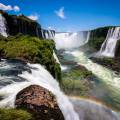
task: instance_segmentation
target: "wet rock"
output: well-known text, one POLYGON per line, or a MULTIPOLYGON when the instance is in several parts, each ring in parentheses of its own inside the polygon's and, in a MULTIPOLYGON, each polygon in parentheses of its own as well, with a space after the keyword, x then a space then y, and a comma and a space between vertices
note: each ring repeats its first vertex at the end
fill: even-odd
POLYGON ((36 120, 64 120, 63 114, 62 113, 60 109, 57 104, 56 98, 55 97, 51 92, 44 88, 37 85, 32 85, 24 89, 17 94, 15 104, 17 109, 18 108, 23 108, 27 110, 32 113, 35 119, 36 120))

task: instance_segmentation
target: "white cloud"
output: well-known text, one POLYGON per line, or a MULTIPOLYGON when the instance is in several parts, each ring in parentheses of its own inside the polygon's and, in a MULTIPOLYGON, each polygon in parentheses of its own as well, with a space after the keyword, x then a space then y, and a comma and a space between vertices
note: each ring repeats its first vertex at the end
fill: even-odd
POLYGON ((37 14, 32 14, 27 17, 29 18, 36 21, 37 20, 39 19, 39 15, 37 14))
POLYGON ((20 8, 18 6, 14 6, 13 8, 15 12, 20 11, 20 8))
POLYGON ((55 11, 56 15, 62 19, 66 19, 66 17, 64 11, 64 7, 62 7, 57 11, 55 11))
POLYGON ((20 8, 17 6, 12 7, 11 5, 5 5, 1 3, 0 4, 0 9, 3 10, 8 11, 12 11, 12 10, 16 12, 20 11, 20 8))

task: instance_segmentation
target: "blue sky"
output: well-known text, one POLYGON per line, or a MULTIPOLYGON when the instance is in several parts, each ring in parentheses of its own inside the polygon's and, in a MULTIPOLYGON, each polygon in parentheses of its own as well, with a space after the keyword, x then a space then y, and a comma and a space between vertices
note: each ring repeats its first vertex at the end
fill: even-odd
POLYGON ((0 0, 0 8, 7 10, 9 13, 14 14, 21 14, 21 13, 33 19, 37 19, 40 24, 41 24, 43 28, 48 28, 48 27, 56 29, 58 31, 75 31, 92 29, 98 27, 110 25, 120 25, 120 0, 0 0))

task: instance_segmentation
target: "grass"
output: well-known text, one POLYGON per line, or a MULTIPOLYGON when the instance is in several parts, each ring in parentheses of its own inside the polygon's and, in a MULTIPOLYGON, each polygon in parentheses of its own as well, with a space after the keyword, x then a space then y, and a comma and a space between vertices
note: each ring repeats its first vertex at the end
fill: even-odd
POLYGON ((0 109, 0 120, 33 120, 32 117, 32 115, 26 111, 22 110, 12 109, 0 109))

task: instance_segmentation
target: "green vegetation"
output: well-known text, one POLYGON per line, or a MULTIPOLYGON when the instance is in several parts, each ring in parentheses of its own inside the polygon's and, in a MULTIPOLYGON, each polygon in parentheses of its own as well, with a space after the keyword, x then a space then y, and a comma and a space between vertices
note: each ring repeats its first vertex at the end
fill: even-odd
POLYGON ((48 71, 57 79, 60 81, 61 81, 61 72, 60 65, 57 63, 56 62, 53 55, 53 51, 55 47, 53 40, 46 40, 40 39, 36 37, 33 37, 26 35, 27 36, 20 34, 17 35, 13 37, 13 36, 6 38, 0 37, 0 55, 2 58, 15 59, 20 59, 29 62, 35 63, 39 63, 45 66, 48 71))
POLYGON ((0 120, 33 120, 32 117, 32 115, 26 111, 22 110, 12 109, 0 109, 0 120))
POLYGON ((63 76, 62 84, 62 88, 64 92, 68 95, 84 96, 88 95, 88 93, 90 89, 90 82, 88 80, 91 76, 92 78, 92 74, 91 72, 86 70, 87 69, 72 69, 72 70, 65 72, 64 72, 62 76, 63 76))

